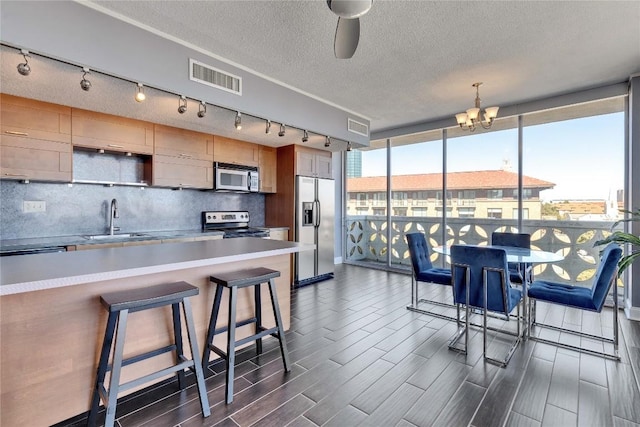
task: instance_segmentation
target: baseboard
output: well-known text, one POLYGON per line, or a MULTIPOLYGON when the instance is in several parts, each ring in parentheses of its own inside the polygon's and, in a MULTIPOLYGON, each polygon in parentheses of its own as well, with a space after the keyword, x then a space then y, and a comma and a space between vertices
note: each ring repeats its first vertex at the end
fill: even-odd
POLYGON ((625 314, 628 319, 636 321, 640 321, 640 307, 632 307, 630 299, 625 299, 625 306, 624 310, 625 314))

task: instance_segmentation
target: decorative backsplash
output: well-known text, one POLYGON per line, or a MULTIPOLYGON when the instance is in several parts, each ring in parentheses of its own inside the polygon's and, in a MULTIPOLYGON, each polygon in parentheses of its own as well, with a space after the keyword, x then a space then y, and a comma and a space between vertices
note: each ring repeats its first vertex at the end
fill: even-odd
POLYGON ((264 226, 264 194, 222 193, 194 190, 176 190, 157 188, 146 188, 84 184, 36 183, 23 184, 16 181, 1 180, 0 185, 0 239, 11 239, 104 233, 108 228, 111 199, 117 198, 119 215, 114 224, 120 227, 121 232, 165 231, 178 230, 196 230, 201 227, 200 215, 203 210, 246 210, 250 212, 251 226, 264 226), (45 201, 45 212, 23 213, 23 201, 45 201))

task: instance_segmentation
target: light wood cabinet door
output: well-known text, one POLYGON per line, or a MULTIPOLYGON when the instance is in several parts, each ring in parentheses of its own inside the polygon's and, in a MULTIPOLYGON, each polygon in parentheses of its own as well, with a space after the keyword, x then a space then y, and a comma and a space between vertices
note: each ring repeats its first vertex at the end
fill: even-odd
POLYGON ((186 159, 205 160, 213 163, 213 135, 155 124, 154 127, 154 154, 178 157, 186 159))
POLYGON ((161 187, 211 189, 213 188, 213 162, 208 160, 200 160, 181 157, 176 157, 157 154, 153 156, 152 169, 152 185, 161 187))
POLYGON ((213 135, 160 125, 154 125, 154 132, 155 145, 152 166, 152 185, 164 187, 213 189, 213 135))
POLYGON ((0 121, 1 125, 0 146, 0 177, 6 179, 54 181, 61 181, 70 182, 72 178, 71 113, 71 108, 4 94, 0 94, 0 121))
POLYGON ((332 160, 331 153, 307 148, 296 148, 296 174, 298 175, 322 178, 332 178, 332 160))
POLYGON ((228 163, 251 166, 259 166, 259 145, 247 142, 216 135, 214 137, 214 161, 228 163))
POLYGON ((273 147, 260 146, 259 153, 259 163, 260 185, 260 192, 267 193, 277 193, 277 149, 273 147))
POLYGON ((320 178, 329 178, 329 179, 333 178, 332 171, 332 158, 329 152, 327 156, 324 152, 316 154, 315 160, 317 177, 320 178))
POLYGON ((101 149, 117 152, 129 152, 139 154, 153 154, 154 129, 152 123, 116 116, 73 108, 72 113, 72 142, 74 146, 101 149))

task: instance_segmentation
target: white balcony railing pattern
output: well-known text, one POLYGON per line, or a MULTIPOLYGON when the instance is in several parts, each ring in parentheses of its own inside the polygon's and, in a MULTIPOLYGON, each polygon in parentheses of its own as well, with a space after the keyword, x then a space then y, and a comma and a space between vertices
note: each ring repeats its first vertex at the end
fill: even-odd
MULTIPOLYGON (((595 273, 598 263, 600 247, 594 247, 594 242, 610 234, 611 222, 599 221, 560 221, 524 220, 522 231, 532 234, 532 248, 564 254, 565 259, 561 262, 535 265, 534 272, 536 278, 568 283, 588 281, 595 273)), ((347 260, 377 263, 385 263, 390 256, 392 265, 410 267, 410 261, 407 244, 404 235, 411 232, 423 232, 432 247, 443 244, 440 218, 418 217, 393 217, 390 228, 385 217, 364 215, 347 217, 347 235, 346 250, 347 260), (387 239, 391 240, 390 253, 387 253, 387 239)), ((515 220, 447 218, 446 244, 467 244, 486 245, 490 243, 491 233, 495 231, 517 232, 515 220)), ((448 266, 449 259, 432 252, 431 261, 438 266, 448 266)))

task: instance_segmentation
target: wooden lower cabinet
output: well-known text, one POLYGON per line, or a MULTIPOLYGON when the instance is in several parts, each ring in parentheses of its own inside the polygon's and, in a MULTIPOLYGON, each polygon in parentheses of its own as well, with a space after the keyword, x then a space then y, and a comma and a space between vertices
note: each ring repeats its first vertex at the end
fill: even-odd
POLYGON ((270 239, 277 240, 287 241, 288 239, 288 230, 284 229, 270 229, 270 239))

